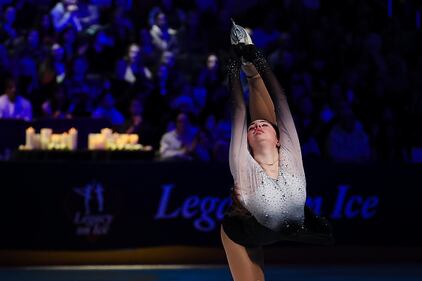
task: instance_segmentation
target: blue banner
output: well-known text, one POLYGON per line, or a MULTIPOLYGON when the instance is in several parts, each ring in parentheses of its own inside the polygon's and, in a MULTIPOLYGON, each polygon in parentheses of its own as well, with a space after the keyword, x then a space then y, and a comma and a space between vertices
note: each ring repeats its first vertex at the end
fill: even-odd
MULTIPOLYGON (((229 195, 232 180, 227 163, 123 161, 97 163, 88 161, 22 161, 16 162, 0 162, 0 173, 2 180, 2 194, 0 198, 2 229, 0 233, 0 249, 112 249, 172 245, 219 246, 219 227, 225 211, 231 203, 229 195)), ((420 189, 422 166, 363 166, 317 162, 305 162, 307 180, 307 204, 318 214, 326 217, 331 221, 337 243, 342 244, 395 245, 421 245, 421 232, 417 226, 420 213, 419 204, 422 193, 420 189)))

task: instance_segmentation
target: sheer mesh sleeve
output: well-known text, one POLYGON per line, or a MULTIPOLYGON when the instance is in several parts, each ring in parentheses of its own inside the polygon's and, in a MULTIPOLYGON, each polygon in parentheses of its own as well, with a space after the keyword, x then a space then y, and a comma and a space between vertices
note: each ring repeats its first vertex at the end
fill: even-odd
POLYGON ((280 158, 285 166, 287 163, 287 169, 292 173, 304 174, 300 144, 294 122, 287 100, 286 96, 282 88, 267 62, 261 53, 254 49, 253 62, 258 72, 262 78, 274 105, 277 123, 280 133, 280 158), (290 163, 291 168, 288 167, 290 163))
POLYGON ((248 195, 253 191, 252 186, 255 186, 256 178, 256 174, 253 170, 252 158, 248 150, 247 137, 247 122, 246 107, 243 95, 243 91, 239 76, 240 72, 240 62, 229 64, 229 84, 232 106, 232 123, 231 138, 229 154, 229 163, 234 182, 234 187, 240 195, 239 201, 244 205, 247 200, 248 195))

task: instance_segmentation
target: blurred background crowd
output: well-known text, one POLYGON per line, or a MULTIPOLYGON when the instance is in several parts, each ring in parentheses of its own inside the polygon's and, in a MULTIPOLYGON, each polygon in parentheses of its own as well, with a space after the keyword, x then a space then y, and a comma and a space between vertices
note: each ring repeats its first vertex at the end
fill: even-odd
POLYGON ((422 162, 422 44, 420 12, 422 5, 419 1, 394 0, 391 7, 385 0, 282 0, 230 0, 64 0, 60 1, 40 0, 0 0, 0 70, 1 74, 0 119, 13 118, 32 120, 46 118, 64 119, 81 118, 106 118, 117 132, 140 134, 140 143, 152 145, 161 159, 199 159, 205 161, 227 161, 230 136, 230 107, 224 63, 229 53, 231 19, 248 28, 255 45, 264 52, 286 92, 300 138, 304 158, 326 159, 337 162, 383 162, 406 163, 422 162))

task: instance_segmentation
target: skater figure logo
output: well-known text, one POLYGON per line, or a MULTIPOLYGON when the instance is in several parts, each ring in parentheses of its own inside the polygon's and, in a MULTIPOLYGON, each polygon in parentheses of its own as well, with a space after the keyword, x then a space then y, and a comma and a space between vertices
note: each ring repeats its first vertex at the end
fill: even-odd
POLYGON ((68 201, 68 208, 73 224, 76 227, 75 232, 76 236, 97 237, 107 235, 109 231, 114 218, 113 214, 109 213, 110 208, 105 204, 112 204, 106 199, 110 197, 102 184, 96 181, 92 181, 92 182, 82 186, 73 187, 69 198, 71 198, 70 205, 68 201))

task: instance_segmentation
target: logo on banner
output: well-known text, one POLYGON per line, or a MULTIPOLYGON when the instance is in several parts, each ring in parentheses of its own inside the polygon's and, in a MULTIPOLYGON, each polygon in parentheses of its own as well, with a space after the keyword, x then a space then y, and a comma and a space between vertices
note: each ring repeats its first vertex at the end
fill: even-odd
POLYGON ((70 215, 73 223, 76 228, 74 233, 78 236, 84 236, 91 237, 108 235, 114 216, 114 215, 108 211, 111 209, 108 205, 112 203, 107 200, 110 197, 104 187, 100 182, 94 181, 85 185, 72 188, 72 191, 70 195, 71 200, 68 202, 71 213, 70 215))

